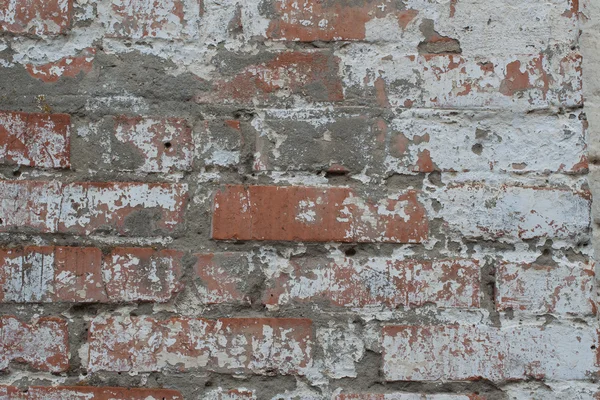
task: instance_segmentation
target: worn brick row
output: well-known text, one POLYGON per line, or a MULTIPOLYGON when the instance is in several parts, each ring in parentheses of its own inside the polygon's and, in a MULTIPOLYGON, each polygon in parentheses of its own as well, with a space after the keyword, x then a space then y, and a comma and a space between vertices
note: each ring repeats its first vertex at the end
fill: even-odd
MULTIPOLYGON (((0 386, 0 397, 4 400, 53 400, 76 399, 101 400, 146 400, 150 399, 177 400, 183 399, 181 393, 175 390, 161 389, 132 389, 109 387, 64 386, 54 387, 44 387, 38 386, 30 387, 24 392, 15 387, 5 386, 0 386)), ((393 393, 383 394, 369 393, 353 394, 349 393, 332 396, 329 400, 484 400, 484 398, 476 395, 458 395, 432 394, 428 395, 417 393, 393 393)), ((206 400, 258 400, 255 390, 243 389, 233 389, 225 390, 221 388, 208 392, 199 399, 206 400)), ((324 400, 325 396, 306 397, 309 395, 303 395, 302 400, 324 400)))
MULTIPOLYGON (((175 319, 159 321, 150 318, 109 319, 92 323, 90 334, 89 370, 126 371, 159 371, 177 362, 182 368, 206 367, 210 370, 262 374, 273 372, 280 374, 306 374, 311 364, 313 341, 309 320, 287 319, 240 319, 209 321, 198 319, 175 319), (153 343, 149 348, 139 343, 153 343), (118 340, 114 337, 128 338, 118 340)), ((598 330, 591 328, 578 328, 555 326, 518 326, 503 328, 484 326, 388 326, 383 329, 383 370, 386 380, 423 381, 485 379, 500 381, 530 377, 556 379, 585 379, 597 369, 598 330)))
MULTIPOLYGON (((217 372, 260 375, 287 374, 306 375, 312 369, 316 345, 312 321, 298 318, 223 318, 215 320, 176 317, 164 320, 147 317, 96 317, 89 327, 87 371, 140 372, 160 371, 176 366, 180 371, 202 368, 217 372)), ((461 325, 387 325, 382 328, 382 370, 387 381, 422 381, 487 379, 496 382, 534 378, 556 380, 585 380, 597 371, 599 331, 595 327, 552 325, 516 325, 499 328, 486 325, 465 326, 461 325)), ((38 370, 56 372, 66 371, 69 367, 69 349, 66 320, 46 317, 27 324, 8 315, 0 318, 1 339, 0 368, 5 370, 12 361, 25 363, 38 370)))
MULTIPOLYGON (((416 40, 409 35, 428 19, 435 20, 437 30, 452 37, 462 33, 469 50, 475 37, 485 35, 487 41, 502 47, 502 39, 510 32, 526 31, 528 38, 517 42, 517 49, 526 48, 526 45, 544 48, 549 44, 548 37, 552 36, 567 42, 575 40, 577 23, 580 13, 585 8, 578 2, 564 0, 547 3, 535 1, 530 4, 516 4, 504 1, 495 7, 483 8, 490 14, 489 23, 483 20, 475 23, 469 19, 471 15, 470 3, 456 2, 422 5, 415 3, 410 5, 384 0, 361 3, 350 3, 338 0, 325 3, 314 0, 298 2, 287 0, 263 4, 258 0, 224 6, 219 10, 204 5, 200 0, 188 2, 182 0, 154 2, 150 0, 122 3, 114 0, 98 9, 98 16, 107 37, 126 38, 193 39, 202 28, 217 36, 224 33, 237 34, 245 33, 248 38, 307 42, 318 41, 344 41, 369 40, 373 41, 416 40), (205 22, 221 17, 225 22, 223 27, 215 27, 205 22), (461 32, 467 23, 471 23, 472 37, 461 32), (386 26, 387 36, 381 32, 381 25, 386 26)), ((33 1, 17 0, 0 15, 0 30, 20 34, 56 35, 67 32, 71 26, 73 0, 33 1)))
MULTIPOLYGON (((383 108, 407 108, 548 110, 554 107, 578 108, 583 104, 581 56, 578 52, 534 53, 488 57, 453 54, 423 55, 408 51, 390 58, 390 50, 362 44, 354 44, 335 52, 325 49, 294 51, 263 52, 259 55, 243 54, 215 56, 216 70, 209 79, 205 75, 189 80, 190 96, 200 105, 222 104, 230 106, 291 107, 300 100, 321 105, 362 105, 366 103, 383 108)), ((32 77, 41 81, 70 83, 56 88, 60 94, 94 96, 119 96, 110 85, 92 85, 105 76, 94 64, 94 57, 105 59, 107 55, 93 49, 88 48, 55 61, 26 64, 25 69, 32 77)), ((166 87, 164 92, 157 91, 156 96, 162 96, 169 91, 166 87)), ((10 72, 18 71, 22 67, 15 65, 10 72)), ((140 88, 133 85, 132 94, 140 88)), ((112 80, 121 80, 121 76, 115 76, 112 80)), ((165 77, 164 72, 155 75, 165 77)), ((142 97, 149 92, 141 92, 142 97)))
POLYGON ((250 141, 254 152, 253 170, 258 171, 328 171, 343 173, 381 175, 439 171, 448 172, 485 171, 546 173, 551 172, 580 173, 588 170, 585 140, 586 123, 581 113, 552 116, 483 112, 474 114, 418 110, 399 113, 393 120, 386 120, 365 109, 361 111, 275 110, 263 112, 250 122, 226 119, 202 121, 194 130, 186 119, 173 117, 111 116, 78 128, 82 132, 77 151, 70 152, 70 135, 71 123, 69 115, 8 112, 0 112, 0 163, 46 168, 69 168, 72 163, 78 169, 130 171, 148 173, 172 173, 180 171, 191 171, 193 167, 241 167, 243 142, 250 141), (545 138, 542 148, 530 145, 541 136, 545 138))
POLYGON ((588 167, 585 135, 587 123, 580 113, 547 116, 500 112, 469 112, 414 110, 397 113, 391 120, 380 117, 367 110, 360 111, 304 109, 300 110, 270 109, 260 114, 251 122, 256 131, 256 151, 254 157, 254 169, 258 171, 321 171, 336 170, 353 174, 364 173, 368 175, 440 171, 445 172, 515 172, 520 173, 573 172, 586 172, 588 167))
POLYGON ((57 373, 65 371, 69 368, 69 346, 67 322, 63 318, 51 317, 44 317, 30 323, 23 322, 12 316, 0 316, 0 370, 6 370, 11 362, 18 362, 28 364, 32 369, 57 373))
POLYGON ((199 318, 174 318, 162 321, 151 318, 120 318, 116 317, 103 320, 95 320, 90 327, 88 371, 159 371, 170 366, 179 365, 180 370, 203 367, 219 372, 269 374, 295 374, 312 362, 313 346, 312 322, 308 319, 240 318, 210 320, 199 318))
POLYGON ((71 159, 76 160, 78 168, 105 169, 151 173, 171 173, 179 171, 190 171, 195 163, 200 166, 227 166, 239 164, 242 138, 240 120, 223 120, 203 121, 197 133, 193 133, 191 125, 186 119, 171 117, 115 116, 107 117, 97 122, 90 122, 85 132, 80 134, 87 150, 81 154, 71 150, 71 117, 67 114, 50 114, 3 111, 0 114, 0 163, 10 165, 19 165, 43 168, 71 168, 71 159))
POLYGON ((585 380, 598 371, 598 350, 599 331, 594 327, 583 328, 558 326, 520 326, 516 325, 499 328, 487 326, 391 326, 383 327, 383 372, 387 380, 397 381, 436 381, 442 379, 464 380, 481 379, 500 381, 530 379, 569 380, 585 380))
MULTIPOLYGON (((184 252, 146 248, 116 248, 103 255, 100 249, 91 247, 29 246, 22 248, 0 248, 0 303, 50 303, 63 302, 80 303, 165 302, 171 300, 188 285, 188 290, 193 290, 199 302, 206 305, 235 304, 249 305, 255 300, 272 309, 290 304, 317 303, 340 309, 418 307, 433 304, 440 308, 476 309, 481 307, 481 264, 478 260, 458 259, 426 260, 403 260, 387 257, 353 258, 303 256, 292 258, 283 269, 263 275, 250 261, 252 254, 239 252, 193 254, 194 264, 190 276, 183 278, 184 252)), ((589 262, 565 262, 555 265, 502 262, 495 264, 496 285, 495 304, 497 311, 524 311, 536 314, 592 315, 595 311, 593 263, 589 262)))
POLYGON ((64 183, 55 181, 0 181, 0 232, 66 233, 87 235, 96 232, 108 232, 118 234, 131 234, 143 236, 172 233, 181 228, 188 196, 186 184, 144 183, 124 183, 116 182, 94 183, 64 183))
MULTIPOLYGON (((390 196, 365 196, 347 187, 255 186, 228 185, 214 191, 211 237, 216 240, 274 241, 423 243, 429 238, 428 218, 443 218, 445 229, 469 238, 516 240, 539 238, 579 239, 585 237, 590 226, 591 197, 589 191, 547 187, 523 186, 514 184, 488 185, 481 183, 450 184, 429 194, 410 189, 390 196), (432 216, 428 215, 425 205, 430 199, 438 200, 442 207, 432 216)), ((100 232, 122 235, 152 236, 175 234, 183 228, 189 194, 187 184, 147 183, 63 183, 56 181, 0 181, 0 232, 66 233, 84 235, 100 232)))
POLYGON ((163 389, 134 389, 110 387, 63 386, 53 387, 47 387, 37 386, 29 387, 26 391, 22 391, 15 387, 7 386, 0 386, 0 399, 5 400, 54 400, 77 399, 100 400, 146 400, 151 399, 174 400, 183 400, 181 393, 175 390, 163 389))

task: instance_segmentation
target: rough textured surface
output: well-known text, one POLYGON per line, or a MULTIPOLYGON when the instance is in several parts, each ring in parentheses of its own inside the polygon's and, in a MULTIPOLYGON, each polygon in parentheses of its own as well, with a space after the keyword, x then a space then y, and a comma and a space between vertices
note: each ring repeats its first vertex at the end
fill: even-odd
POLYGON ((600 332, 593 247, 600 249, 600 207, 591 197, 600 191, 600 123, 600 2, 581 0, 0 0, 0 400, 175 400, 600 400, 600 332))

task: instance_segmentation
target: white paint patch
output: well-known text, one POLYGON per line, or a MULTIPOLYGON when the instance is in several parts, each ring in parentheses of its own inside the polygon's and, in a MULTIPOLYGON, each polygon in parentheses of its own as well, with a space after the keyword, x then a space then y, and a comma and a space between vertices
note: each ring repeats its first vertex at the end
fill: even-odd
POLYGON ((43 302, 53 289, 55 274, 54 268, 55 264, 54 254, 44 254, 37 252, 29 252, 25 258, 18 251, 13 258, 6 257, 3 261, 3 271, 0 275, 8 279, 2 286, 4 293, 4 302, 16 302, 20 303, 33 302, 43 302))
POLYGON ((437 215, 442 218, 450 229, 460 232, 465 237, 511 241, 544 237, 575 240, 586 236, 591 223, 590 209, 591 201, 588 193, 573 191, 567 189, 522 187, 509 185, 493 186, 481 183, 449 185, 432 195, 443 206, 437 215))
POLYGON ((324 357, 323 373, 333 379, 340 379, 346 377, 354 378, 358 376, 355 366, 361 360, 364 355, 365 347, 362 340, 355 331, 354 325, 350 323, 347 327, 330 325, 329 327, 321 328, 317 329, 317 340, 324 353, 324 357))
POLYGON ((500 328, 481 326, 428 326, 404 327, 394 334, 392 330, 384 331, 383 348, 383 371, 387 380, 435 381, 442 379, 462 380, 480 377, 496 382, 510 380, 523 379, 529 376, 542 376, 550 380, 585 380, 595 369, 595 352, 590 351, 590 346, 598 346, 598 336, 595 328, 562 325, 534 326, 520 325, 500 328))

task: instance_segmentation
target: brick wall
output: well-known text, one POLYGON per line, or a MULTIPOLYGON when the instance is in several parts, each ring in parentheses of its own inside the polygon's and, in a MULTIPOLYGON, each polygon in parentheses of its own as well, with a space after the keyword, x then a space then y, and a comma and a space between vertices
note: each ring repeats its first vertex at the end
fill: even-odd
POLYGON ((587 180, 600 154, 593 143, 596 96, 593 58, 580 55, 593 47, 595 3, 581 0, 0 0, 0 399, 197 400, 393 400, 600 399, 600 330, 597 313, 591 192, 600 180, 587 180), (579 48, 583 28, 587 33, 588 50, 579 48))

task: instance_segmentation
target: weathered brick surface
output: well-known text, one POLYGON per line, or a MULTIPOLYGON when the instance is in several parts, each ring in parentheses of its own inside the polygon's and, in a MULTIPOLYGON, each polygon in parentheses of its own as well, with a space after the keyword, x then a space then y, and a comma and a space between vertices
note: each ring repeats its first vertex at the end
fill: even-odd
POLYGON ((591 217, 593 184, 600 154, 595 143, 600 87, 595 79, 599 6, 596 1, 558 0, 0 0, 0 399, 385 400, 559 400, 599 400, 598 293, 593 231, 600 219, 591 217))
POLYGON ((185 185, 177 184, 116 183, 81 183, 65 184, 55 181, 24 181, 0 181, 0 218, 2 222, 0 228, 2 232, 31 231, 45 233, 70 233, 86 235, 100 230, 114 232, 120 234, 135 234, 145 236, 153 235, 157 232, 173 232, 182 222, 187 195, 185 185))
POLYGON ((30 247, 0 250, 0 301, 5 302, 16 302, 89 301, 103 301, 107 299, 103 286, 101 250, 94 248, 84 248, 54 247, 30 247))
POLYGON ((89 342, 89 362, 88 369, 92 371, 127 371, 134 372, 157 371, 180 364, 183 369, 202 367, 221 372, 265 374, 275 373, 282 374, 301 374, 311 359, 312 347, 312 328, 310 320, 301 319, 249 318, 228 318, 216 320, 178 318, 162 321, 149 318, 131 318, 123 319, 111 318, 106 320, 96 320, 91 324, 89 342))
POLYGON ((450 229, 458 232, 466 237, 489 239, 515 239, 552 238, 563 239, 585 235, 590 226, 591 193, 585 190, 577 191, 566 189, 507 185, 495 186, 482 183, 448 185, 437 198, 442 205, 440 215, 450 229))
POLYGON ((522 55, 517 57, 503 58, 496 57, 483 59, 465 57, 458 55, 409 55, 390 60, 386 54, 378 54, 370 49, 358 46, 349 50, 345 57, 348 62, 345 66, 347 73, 346 85, 364 90, 370 90, 374 87, 377 92, 377 101, 383 105, 389 104, 394 107, 404 107, 488 109, 530 109, 549 108, 553 106, 566 107, 577 107, 583 103, 581 69, 582 58, 578 53, 570 53, 561 58, 548 59, 544 54, 522 55), (400 81, 408 83, 404 85, 393 84, 400 81), (376 71, 378 78, 374 79, 372 73, 376 71), (371 71, 366 65, 374 64, 371 71))
POLYGON ((500 329, 487 326, 388 326, 383 329, 383 371, 386 379, 390 381, 434 381, 443 377, 447 380, 458 380, 487 379, 493 381, 515 380, 531 378, 555 380, 583 380, 591 373, 597 370, 597 359, 598 333, 596 329, 587 327, 576 329, 568 327, 551 325, 546 327, 534 326, 513 326, 500 329))
POLYGON ((73 4, 71 0, 2 0, 0 3, 0 31, 22 34, 32 33, 38 35, 51 35, 63 33, 70 27, 70 16, 73 4))
POLYGON ((205 304, 236 303, 250 303, 250 292, 253 288, 252 285, 252 272, 249 265, 247 255, 243 253, 235 253, 230 253, 196 254, 197 261, 194 267, 196 288, 198 292, 200 301, 205 304))
POLYGON ((510 113, 482 112, 474 116, 469 112, 417 110, 402 113, 388 122, 367 109, 349 111, 341 110, 313 110, 303 113, 282 109, 271 109, 255 120, 256 148, 254 155, 254 169, 258 171, 327 171, 334 166, 343 166, 349 173, 358 174, 365 170, 370 175, 441 171, 446 172, 493 171, 525 173, 532 172, 586 172, 588 167, 586 148, 584 115, 578 113, 562 116, 534 116, 510 113), (528 145, 544 137, 543 150, 528 145), (360 152, 352 151, 360 147, 360 152))
POLYGON ((20 249, 0 249, 0 302, 9 303, 15 302, 19 303, 36 302, 48 303, 61 302, 90 303, 106 303, 140 301, 152 301, 161 302, 168 301, 181 287, 181 266, 183 253, 172 250, 157 251, 150 248, 117 248, 104 256, 99 248, 57 247, 47 246, 43 247, 27 247, 20 249))
POLYGON ((594 265, 576 262, 569 265, 545 265, 502 263, 497 267, 496 276, 497 281, 496 304, 498 310, 505 311, 510 309, 525 311, 538 314, 553 313, 560 313, 581 314, 592 313, 596 310, 594 300, 595 280, 594 265))
POLYGON ((191 129, 185 120, 172 118, 168 119, 162 119, 120 116, 116 118, 114 135, 116 140, 113 150, 113 162, 124 164, 122 169, 132 169, 143 172, 164 172, 187 171, 192 169, 193 149, 191 129), (132 159, 136 165, 128 166, 126 162, 132 159), (119 151, 117 147, 121 147, 124 149, 119 151), (121 159, 126 157, 127 161, 121 159))
POLYGON ((384 258, 376 258, 360 261, 348 258, 339 260, 307 258, 292 260, 293 270, 282 274, 269 286, 265 296, 265 304, 270 305, 278 305, 293 302, 304 302, 325 301, 337 306, 348 307, 386 306, 393 309, 402 306, 407 308, 423 306, 427 303, 433 303, 441 307, 478 308, 480 303, 480 267, 478 263, 468 260, 455 260, 425 261, 413 260, 401 261, 384 258))
POLYGON ((404 28, 418 15, 418 10, 406 9, 391 2, 378 2, 350 3, 342 1, 333 1, 327 2, 311 0, 298 2, 289 0, 285 0, 273 3, 273 17, 267 31, 267 37, 274 39, 304 41, 360 40, 365 38, 366 24, 374 18, 383 18, 390 15, 397 20, 397 24, 404 28))
POLYGON ((234 119, 217 119, 203 121, 200 132, 195 135, 196 161, 196 166, 213 167, 233 167, 238 166, 241 161, 242 153, 242 148, 244 145, 244 140, 243 131, 249 128, 249 123, 234 119))
MULTIPOLYGON (((446 2, 408 2, 378 1, 350 2, 338 0, 328 1, 309 0, 297 1, 285 0, 267 3, 269 7, 262 7, 260 14, 268 19, 269 24, 264 36, 275 40, 302 41, 340 41, 395 42, 407 51, 423 40, 423 36, 414 34, 419 31, 424 19, 433 19, 437 31, 448 37, 460 37, 461 47, 465 52, 482 54, 507 53, 519 54, 536 49, 542 50, 552 41, 560 43, 573 43, 577 41, 577 34, 579 11, 575 9, 583 8, 584 2, 567 0, 548 2, 536 0, 529 2, 516 3, 509 0, 500 0, 493 4, 464 2, 453 0, 446 2)), ((248 24, 264 24, 264 21, 247 21, 248 24)))
POLYGON ((47 114, 0 111, 0 164, 13 164, 33 167, 48 168, 66 168, 70 166, 69 146, 70 142, 70 116, 63 114, 47 114))
POLYGON ((341 394, 336 396, 335 400, 484 400, 485 397, 474 395, 463 395, 441 394, 426 394, 404 393, 389 393, 385 394, 365 393, 359 394, 341 394))
POLYGON ((428 223, 425 210, 419 201, 415 190, 377 201, 362 198, 346 188, 331 188, 325 189, 306 187, 244 186, 228 186, 215 195, 213 210, 213 239, 305 241, 312 242, 336 241, 341 242, 371 242, 416 243, 426 240, 428 232, 428 223))
POLYGON ((189 28, 188 24, 195 23, 201 12, 202 0, 196 0, 189 2, 182 0, 160 0, 156 1, 146 0, 136 0, 126 1, 110 0, 109 18, 106 24, 107 35, 111 37, 131 38, 135 39, 152 37, 164 39, 171 39, 178 38, 185 34, 189 28))
POLYGON ((67 323, 64 319, 56 318, 41 318, 28 324, 12 316, 1 316, 0 321, 0 370, 5 370, 11 362, 17 362, 24 363, 36 370, 52 372, 56 373, 66 371, 69 366, 69 347, 67 327, 67 323))
POLYGON ((279 102, 282 97, 301 96, 317 102, 337 102, 343 100, 343 89, 342 82, 338 75, 339 66, 339 59, 328 52, 319 51, 303 52, 288 51, 270 55, 269 61, 250 65, 244 68, 232 77, 217 80, 210 95, 206 97, 202 96, 197 98, 197 102, 218 102, 240 104, 251 104, 258 101, 266 104, 279 102))
POLYGON ((22 392, 14 387, 0 387, 0 396, 3 390, 6 398, 2 397, 3 400, 81 400, 87 399, 92 400, 147 400, 151 399, 174 400, 183 400, 183 396, 178 392, 174 390, 160 389, 134 389, 107 387, 68 386, 48 387, 34 386, 28 388, 26 392, 22 392))
POLYGON ((256 400, 257 398, 255 394, 252 390, 240 389, 235 389, 225 390, 222 388, 220 388, 207 394, 201 399, 206 400, 256 400))

